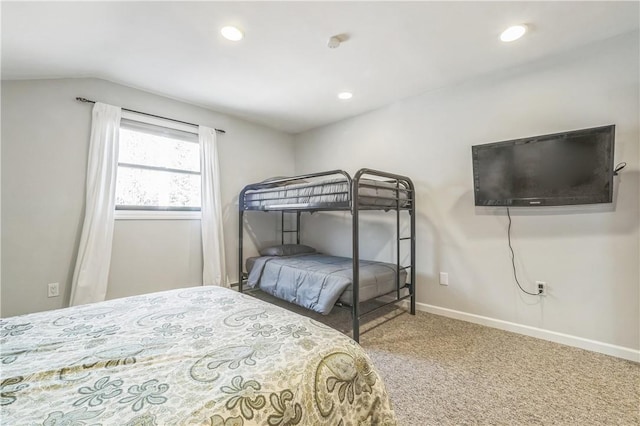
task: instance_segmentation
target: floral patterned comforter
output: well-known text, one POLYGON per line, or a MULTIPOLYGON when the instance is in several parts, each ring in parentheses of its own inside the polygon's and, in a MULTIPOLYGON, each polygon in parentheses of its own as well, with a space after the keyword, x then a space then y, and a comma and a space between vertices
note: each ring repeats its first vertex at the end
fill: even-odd
POLYGON ((348 337, 315 321, 234 291, 217 287, 195 287, 121 299, 0 320, 1 368, 0 423, 4 425, 241 425, 327 425, 396 424, 383 383, 364 351, 348 337))

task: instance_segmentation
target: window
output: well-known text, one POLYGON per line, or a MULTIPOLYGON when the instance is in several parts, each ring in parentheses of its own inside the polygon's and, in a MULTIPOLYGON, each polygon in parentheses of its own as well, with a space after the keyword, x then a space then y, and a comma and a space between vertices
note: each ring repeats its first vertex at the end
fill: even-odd
POLYGON ((199 211, 201 204, 200 151, 197 133, 124 118, 121 121, 116 189, 116 210, 141 211, 199 211))

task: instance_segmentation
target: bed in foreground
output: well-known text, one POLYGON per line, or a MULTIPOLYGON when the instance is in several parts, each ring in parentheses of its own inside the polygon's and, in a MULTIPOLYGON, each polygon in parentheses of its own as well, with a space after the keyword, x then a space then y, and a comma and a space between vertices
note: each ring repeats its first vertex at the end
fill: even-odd
POLYGON ((396 424, 383 383, 364 351, 346 336, 313 320, 230 290, 216 287, 195 287, 4 319, 0 321, 2 375, 0 408, 2 424, 87 425, 236 425, 396 424))

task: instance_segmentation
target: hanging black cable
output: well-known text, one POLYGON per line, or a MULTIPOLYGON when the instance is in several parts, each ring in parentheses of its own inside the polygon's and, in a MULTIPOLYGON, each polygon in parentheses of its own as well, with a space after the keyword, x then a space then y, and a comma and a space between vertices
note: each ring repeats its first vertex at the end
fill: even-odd
POLYGON ((538 293, 532 293, 527 291, 523 288, 519 282, 516 269, 515 262, 515 256, 514 251, 512 247, 511 240, 511 235, 510 237, 512 222, 509 207, 506 207, 508 217, 509 221, 508 226, 508 243, 511 254, 511 258, 514 277, 517 284, 520 290, 525 293, 529 295, 536 296, 543 292, 539 290, 538 293))
POLYGON ((613 175, 616 176, 618 175, 620 171, 626 167, 627 163, 626 162, 622 162, 618 164, 617 164, 615 168, 614 167, 613 175))

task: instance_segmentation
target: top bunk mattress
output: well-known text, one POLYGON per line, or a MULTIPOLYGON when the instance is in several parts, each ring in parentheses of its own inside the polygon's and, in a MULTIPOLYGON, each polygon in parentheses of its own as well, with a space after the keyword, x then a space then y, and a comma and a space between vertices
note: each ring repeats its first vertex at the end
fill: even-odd
MULTIPOLYGON (((333 178, 319 181, 305 182, 255 190, 250 190, 245 193, 245 209, 254 210, 263 210, 283 208, 289 209, 300 208, 332 208, 349 207, 350 188, 349 182, 342 178, 333 178)), ((394 183, 363 178, 360 182, 358 201, 360 206, 376 208, 395 208, 397 204, 396 198, 400 199, 400 207, 407 207, 409 203, 407 192, 401 187, 398 192, 394 183), (400 197, 396 197, 397 191, 400 197)))

